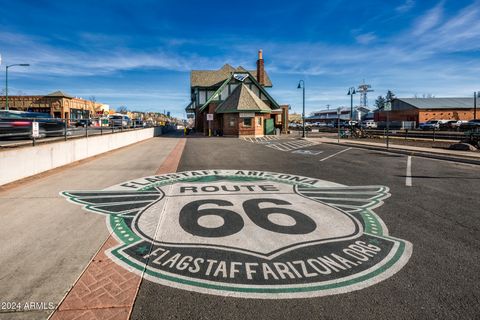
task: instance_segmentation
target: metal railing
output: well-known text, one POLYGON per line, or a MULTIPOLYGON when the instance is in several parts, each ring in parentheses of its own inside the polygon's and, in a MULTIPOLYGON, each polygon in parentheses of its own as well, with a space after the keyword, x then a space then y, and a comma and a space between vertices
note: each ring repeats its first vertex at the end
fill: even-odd
POLYGON ((44 118, 0 118, 0 147, 13 147, 32 144, 34 146, 39 142, 46 142, 72 139, 100 135, 143 129, 156 126, 154 123, 141 122, 135 121, 125 123, 119 120, 115 120, 102 118, 78 119, 44 118), (33 122, 39 122, 39 136, 35 136, 33 130, 33 122))
MULTIPOLYGON (((407 139, 425 139, 434 141, 437 140, 445 140, 458 141, 463 139, 473 130, 463 131, 450 131, 434 129, 430 130, 420 130, 398 129, 397 130, 390 128, 389 132, 389 136, 407 139)), ((338 128, 326 127, 311 127, 306 131, 306 135, 312 137, 319 136, 326 133, 337 133, 338 128)), ((363 129, 364 136, 377 137, 385 137, 387 133, 386 129, 363 129)), ((290 132, 297 134, 301 134, 302 129, 290 128, 290 132)), ((350 131, 350 127, 342 127, 340 131, 350 131)), ((346 137, 349 135, 343 135, 346 137)))

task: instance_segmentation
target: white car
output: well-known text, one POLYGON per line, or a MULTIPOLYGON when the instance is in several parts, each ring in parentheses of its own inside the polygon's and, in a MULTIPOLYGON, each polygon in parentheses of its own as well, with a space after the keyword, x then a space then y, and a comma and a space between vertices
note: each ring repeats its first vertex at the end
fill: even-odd
POLYGON ((109 118, 110 124, 115 127, 120 127, 127 128, 131 126, 132 122, 130 118, 128 116, 120 114, 110 115, 109 118))
POLYGON ((450 123, 451 128, 458 129, 456 128, 460 128, 461 125, 468 122, 467 120, 458 120, 458 121, 450 123))
POLYGON ((372 120, 366 120, 362 122, 361 126, 364 128, 373 129, 378 127, 377 122, 376 122, 372 120))

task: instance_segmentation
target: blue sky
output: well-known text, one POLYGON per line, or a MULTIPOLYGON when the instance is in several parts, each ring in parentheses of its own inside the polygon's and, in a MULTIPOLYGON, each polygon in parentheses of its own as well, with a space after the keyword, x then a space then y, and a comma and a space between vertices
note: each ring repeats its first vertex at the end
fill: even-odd
POLYGON ((301 110, 301 93, 296 87, 299 79, 305 79, 307 112, 331 106, 349 105, 348 88, 365 80, 376 91, 369 95, 369 105, 373 104, 376 97, 390 89, 400 98, 432 93, 435 97, 454 96, 470 96, 480 88, 480 1, 442 0, 341 1, 219 1, 97 1, 0 0, 0 50, 2 65, 16 63, 30 63, 32 67, 9 69, 10 93, 43 94, 58 90, 86 98, 93 95, 97 100, 115 106, 126 105, 129 109, 159 111, 168 110, 181 117, 189 98, 189 71, 193 69, 218 69, 225 63, 254 69, 258 49, 263 49, 266 68, 273 82, 272 95, 280 104, 291 104, 294 112, 301 110))

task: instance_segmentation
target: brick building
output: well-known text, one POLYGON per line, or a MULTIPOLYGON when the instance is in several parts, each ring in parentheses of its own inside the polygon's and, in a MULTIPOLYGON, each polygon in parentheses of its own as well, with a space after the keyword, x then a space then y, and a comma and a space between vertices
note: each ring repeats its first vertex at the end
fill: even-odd
POLYGON ((264 69, 264 60, 260 49, 256 70, 247 70, 240 66, 236 68, 226 64, 218 70, 191 70, 191 101, 186 109, 190 117, 194 117, 195 129, 207 135, 211 132, 212 134, 219 133, 231 136, 258 136, 274 134, 277 127, 284 133, 288 128, 288 105, 281 106, 270 96, 266 89, 272 86, 271 80, 264 69), (209 117, 214 117, 211 121, 209 117))
MULTIPOLYGON (((392 101, 392 110, 389 116, 391 121, 414 121, 418 124, 430 120, 470 120, 474 118, 474 98, 397 98, 392 101)), ((382 110, 376 110, 374 117, 376 121, 386 121, 386 113, 382 110)))
MULTIPOLYGON (((24 95, 20 96, 8 96, 8 104, 10 110, 14 110, 40 112, 48 113, 57 118, 62 118, 74 120, 79 119, 83 119, 93 117, 100 115, 108 114, 108 106, 97 102, 71 96, 61 91, 57 91, 47 95, 33 96, 24 95)), ((5 96, 0 96, 0 109, 5 109, 6 103, 5 96)))

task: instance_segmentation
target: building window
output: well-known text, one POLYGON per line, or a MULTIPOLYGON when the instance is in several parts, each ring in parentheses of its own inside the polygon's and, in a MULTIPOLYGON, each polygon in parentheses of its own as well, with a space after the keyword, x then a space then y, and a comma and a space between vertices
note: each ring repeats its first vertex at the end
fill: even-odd
POLYGON ((252 125, 252 118, 244 118, 243 121, 243 126, 246 127, 251 127, 252 125))
POLYGON ((262 117, 258 117, 257 120, 257 126, 261 127, 262 125, 262 117))

